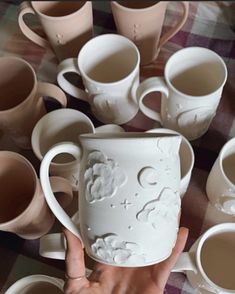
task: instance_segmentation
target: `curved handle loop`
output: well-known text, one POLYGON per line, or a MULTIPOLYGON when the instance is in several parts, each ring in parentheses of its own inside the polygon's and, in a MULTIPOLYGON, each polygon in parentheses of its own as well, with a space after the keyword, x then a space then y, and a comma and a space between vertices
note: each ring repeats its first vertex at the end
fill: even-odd
POLYGON ((179 4, 181 4, 183 9, 183 14, 180 19, 178 23, 162 36, 159 41, 159 45, 158 48, 160 48, 171 38, 180 30, 185 23, 187 19, 189 11, 189 3, 185 1, 180 1, 179 4))
POLYGON ((193 259, 193 257, 191 253, 187 252, 182 252, 178 260, 175 265, 171 271, 172 272, 180 272, 185 273, 187 271, 192 271, 196 273, 197 273, 197 271, 195 263, 193 259))
POLYGON ((38 82, 37 96, 38 98, 44 96, 46 96, 51 97, 55 99, 61 104, 62 108, 65 108, 67 105, 67 99, 65 93, 57 86, 53 84, 44 82, 38 82))
POLYGON ((140 110, 148 117, 161 123, 162 125, 162 121, 161 114, 154 110, 146 106, 143 102, 145 96, 151 92, 158 91, 164 94, 168 99, 169 92, 163 78, 159 77, 152 77, 145 80, 141 83, 137 89, 136 94, 137 100, 139 104, 140 110))
POLYGON ((24 35, 33 42, 40 46, 44 48, 51 48, 49 42, 44 38, 40 36, 28 27, 25 22, 23 18, 25 14, 32 14, 36 16, 36 14, 33 8, 31 7, 30 2, 26 1, 25 1, 21 3, 19 7, 18 19, 18 23, 21 30, 24 35))
POLYGON ((60 143, 53 146, 46 154, 43 159, 41 163, 40 170, 40 179, 42 188, 48 205, 54 214, 61 223, 65 227, 78 237, 82 243, 84 248, 84 245, 79 231, 76 225, 60 205, 56 199, 52 191, 50 183, 49 174, 49 167, 52 160, 55 156, 61 153, 67 153, 73 155, 77 159, 81 159, 81 147, 80 147, 74 143, 68 142, 63 142, 65 143, 60 143))
POLYGON ((77 58, 69 58, 64 60, 59 64, 57 72, 57 81, 59 85, 63 90, 69 94, 74 97, 82 100, 88 102, 88 94, 83 90, 75 86, 67 80, 64 76, 65 73, 72 72, 78 74, 80 77, 80 73, 77 64, 77 58))

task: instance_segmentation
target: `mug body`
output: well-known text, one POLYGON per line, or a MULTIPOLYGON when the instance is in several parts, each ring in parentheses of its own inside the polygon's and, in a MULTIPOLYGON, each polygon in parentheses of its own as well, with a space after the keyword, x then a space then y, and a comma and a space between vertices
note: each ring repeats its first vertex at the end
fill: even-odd
POLYGON ((81 236, 88 255, 99 262, 117 266, 144 266, 160 262, 168 257, 171 253, 176 241, 178 228, 178 220, 181 203, 180 196, 180 164, 178 152, 181 140, 179 136, 170 134, 126 133, 113 134, 105 133, 79 135, 83 152, 81 163, 79 195, 79 215, 81 236))
POLYGON ((190 140, 196 139, 200 137, 207 131, 212 120, 216 113, 216 110, 221 98, 223 87, 227 78, 227 71, 226 66, 221 57, 214 52, 206 48, 198 47, 188 47, 180 50, 172 55, 167 62, 164 72, 165 81, 169 90, 169 95, 167 98, 163 93, 161 107, 161 116, 164 127, 176 130, 190 140))
POLYGON ((92 111, 99 121, 106 123, 122 124, 132 119, 138 113, 138 105, 136 101, 136 97, 135 92, 139 84, 139 63, 140 61, 139 52, 135 44, 128 39, 122 36, 114 34, 105 34, 96 37, 86 43, 81 50, 78 56, 78 68, 84 84, 89 96, 89 101, 92 111))
POLYGON ((31 4, 38 17, 49 42, 52 48, 59 60, 72 57, 76 57, 83 45, 93 37, 93 24, 92 1, 32 1, 31 4))

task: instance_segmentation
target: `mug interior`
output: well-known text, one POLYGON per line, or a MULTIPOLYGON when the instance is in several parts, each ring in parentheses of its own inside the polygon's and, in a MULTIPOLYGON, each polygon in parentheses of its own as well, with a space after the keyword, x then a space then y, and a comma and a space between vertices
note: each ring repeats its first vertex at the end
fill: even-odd
POLYGON ((221 158, 222 170, 225 176, 230 181, 232 185, 235 185, 235 139, 231 139, 233 140, 228 141, 226 145, 224 146, 221 154, 221 158))
POLYGON ((132 9, 144 9, 152 6, 158 3, 160 1, 154 1, 149 0, 145 1, 117 1, 117 3, 124 7, 132 9))
POLYGON ((0 153, 0 163, 1 161, 0 175, 0 223, 5 223, 14 219, 18 216, 27 208, 31 201, 35 192, 36 186, 35 174, 30 164, 22 157, 12 152, 4 152, 4 151, 0 153))
POLYGON ((40 294, 45 293, 56 294, 60 294, 65 293, 55 285, 45 281, 39 281, 37 282, 33 282, 29 284, 22 289, 20 289, 20 293, 23 294, 40 294))
POLYGON ((87 1, 33 1, 32 4, 35 10, 39 13, 46 16, 53 17, 60 17, 64 16, 69 15, 79 10, 83 7, 86 2, 87 1))
POLYGON ((226 231, 216 232, 207 238, 203 244, 201 249, 200 256, 200 261, 205 274, 214 284, 224 289, 235 290, 235 281, 234 277, 235 265, 235 230, 231 231, 226 231))
POLYGON ((84 45, 79 54, 78 59, 79 68, 81 72, 82 76, 84 76, 88 79, 101 83, 111 83, 119 81, 125 78, 133 72, 135 68, 139 65, 139 53, 137 48, 131 41, 124 37, 119 35, 111 34, 105 34, 94 38, 89 41, 84 45))
POLYGON ((166 65, 165 70, 165 77, 171 87, 177 91, 186 95, 193 96, 201 96, 208 95, 214 92, 224 85, 227 77, 227 72, 226 67, 221 57, 214 52, 208 49, 199 47, 189 47, 178 51, 170 58, 166 65))
POLYGON ((4 111, 12 108, 20 104, 29 96, 33 89, 35 84, 35 75, 31 67, 27 63, 20 59, 16 58, 8 58, 2 57, 4 58, 0 58, 0 77, 1 75, 0 84, 0 111, 4 111))

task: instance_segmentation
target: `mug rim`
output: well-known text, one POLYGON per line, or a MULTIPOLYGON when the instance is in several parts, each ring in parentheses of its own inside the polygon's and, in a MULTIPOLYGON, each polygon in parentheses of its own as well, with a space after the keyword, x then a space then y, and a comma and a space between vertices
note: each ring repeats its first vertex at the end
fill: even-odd
MULTIPOLYGON (((224 170, 223 164, 224 156, 225 152, 226 154, 227 149, 230 145, 234 145, 234 149, 235 147, 235 137, 234 137, 230 139, 223 145, 223 146, 220 151, 219 156, 219 166, 222 174, 226 183, 230 186, 235 187, 235 183, 234 183, 229 179, 224 170)), ((235 150, 234 153, 235 155, 235 150)))
POLYGON ((27 103, 28 100, 30 100, 34 92, 36 92, 37 83, 37 79, 35 71, 29 62, 28 62, 22 58, 15 56, 2 56, 1 58, 0 56, 0 61, 4 59, 8 60, 6 59, 16 60, 17 62, 21 62, 21 63, 26 65, 30 70, 32 74, 33 80, 33 86, 27 97, 21 101, 21 102, 14 106, 10 108, 3 110, 0 109, 0 114, 3 113, 7 114, 5 113, 9 112, 14 111, 19 108, 26 103, 27 103))
POLYGON ((82 77, 85 77, 86 80, 93 84, 102 85, 102 87, 105 87, 116 86, 125 81, 132 75, 137 71, 139 72, 140 62, 140 54, 138 49, 136 45, 129 39, 121 35, 112 33, 106 33, 94 37, 87 41, 83 46, 78 54, 77 58, 76 59, 77 66, 82 77), (130 45, 135 51, 137 58, 136 62, 131 71, 124 77, 116 81, 112 82, 100 82, 91 78, 87 74, 84 70, 80 65, 81 63, 81 59, 84 58, 82 55, 88 45, 89 46, 91 42, 96 42, 97 39, 103 39, 112 38, 110 37, 117 39, 121 39, 130 45))
POLYGON ((172 54, 169 59, 168 59, 164 69, 164 77, 167 83, 168 87, 182 97, 193 100, 200 99, 204 99, 209 96, 215 93, 222 88, 223 88, 227 80, 228 72, 226 65, 224 61, 221 56, 214 51, 205 47, 195 46, 189 46, 191 47, 186 47, 179 50, 172 54), (217 88, 213 91, 207 94, 203 95, 193 95, 187 94, 177 89, 172 83, 169 78, 169 68, 170 64, 172 61, 174 59, 185 51, 192 51, 195 50, 199 51, 199 50, 207 52, 211 54, 218 59, 224 70, 224 78, 223 80, 217 88))
POLYGON ((29 160, 27 158, 20 154, 16 152, 6 150, 2 150, 1 152, 0 150, 0 155, 3 153, 7 153, 11 156, 11 160, 14 156, 14 159, 19 160, 27 166, 30 170, 33 176, 34 184, 34 189, 33 194, 30 201, 28 203, 26 208, 19 214, 15 217, 9 220, 4 222, 0 222, 0 227, 7 226, 16 222, 26 214, 30 208, 31 204, 33 201, 37 192, 38 190, 39 192, 39 180, 35 170, 33 166, 29 160))
POLYGON ((227 223, 220 223, 211 227, 206 231, 203 234, 199 239, 198 245, 196 251, 196 262, 200 273, 205 281, 212 287, 221 291, 225 291, 223 290, 229 291, 229 293, 235 293, 235 289, 232 289, 224 288, 214 283, 207 275, 202 266, 201 261, 201 250, 203 245, 208 238, 219 233, 224 232, 231 232, 231 231, 235 233, 235 223, 229 222, 225 222, 227 223))
MULTIPOLYGON (((90 5, 90 3, 88 3, 93 1, 83 1, 84 3, 81 8, 69 14, 62 16, 50 16, 43 13, 34 5, 38 3, 39 2, 46 2, 44 1, 31 1, 31 5, 32 7, 39 16, 46 19, 53 20, 57 20, 64 19, 72 17, 78 13, 82 12, 82 10, 84 10, 86 6, 90 5)), ((55 1, 51 1, 49 2, 55 3, 55 1)), ((58 1, 56 2, 60 2, 62 1, 58 1)), ((71 1, 69 2, 73 2, 75 1, 71 1)), ((92 6, 92 3, 91 4, 92 6)))
POLYGON ((30 282, 34 283, 35 282, 46 282, 52 284, 56 286, 61 290, 63 291, 64 282, 62 279, 54 277, 41 274, 34 274, 36 275, 32 275, 26 276, 18 280, 13 284, 6 290, 5 294, 14 294, 16 290, 22 290, 22 287, 29 285, 30 282), (21 287, 20 289, 18 288, 21 287))
POLYGON ((121 1, 111 1, 111 5, 115 5, 120 8, 126 11, 131 12, 129 11, 134 12, 138 12, 147 11, 152 9, 156 6, 160 4, 161 1, 154 1, 157 2, 153 4, 143 8, 133 8, 127 7, 123 5, 122 6, 119 2, 121 1))

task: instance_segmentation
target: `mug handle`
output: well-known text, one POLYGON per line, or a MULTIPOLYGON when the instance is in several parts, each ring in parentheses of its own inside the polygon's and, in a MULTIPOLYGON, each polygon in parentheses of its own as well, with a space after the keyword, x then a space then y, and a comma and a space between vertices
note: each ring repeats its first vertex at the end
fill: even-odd
POLYGON ((73 156, 79 160, 81 157, 82 151, 81 147, 71 142, 64 142, 55 145, 47 152, 43 159, 41 163, 40 170, 40 180, 43 192, 48 205, 56 217, 61 223, 65 227, 69 230, 80 239, 83 247, 84 245, 82 240, 81 235, 75 223, 64 210, 61 206, 56 199, 51 187, 49 176, 49 167, 52 160, 56 155, 63 153, 67 153, 73 156))
POLYGON ((159 41, 159 45, 158 47, 159 49, 171 38, 180 30, 185 23, 188 17, 189 9, 189 3, 186 1, 181 1, 180 0, 179 5, 180 3, 183 9, 183 13, 180 19, 177 24, 168 31, 161 37, 159 41))
POLYGON ((196 273, 197 273, 197 270, 193 256, 193 254, 188 252, 182 252, 180 256, 176 263, 171 271, 172 272, 178 272, 185 273, 187 271, 192 271, 196 273))
POLYGON ((20 28, 23 34, 29 39, 33 42, 40 46, 44 48, 51 48, 49 42, 44 38, 40 36, 28 27, 25 22, 23 18, 25 14, 32 14, 36 16, 35 12, 30 3, 31 2, 25 1, 19 5, 18 22, 20 28))
POLYGON ((66 92, 72 96, 81 100, 88 102, 88 94, 83 90, 75 86, 67 80, 64 76, 65 73, 71 72, 75 73, 81 76, 80 72, 77 65, 77 58, 68 58, 60 62, 57 69, 57 81, 60 87, 66 92))
POLYGON ((61 105, 64 109, 67 105, 67 99, 65 93, 57 86, 53 84, 44 82, 38 82, 37 94, 35 95, 39 98, 40 97, 46 96, 51 97, 57 100, 61 105))
POLYGON ((163 78, 161 77, 152 77, 147 79, 140 83, 137 89, 136 94, 137 100, 141 111, 148 117, 161 123, 162 125, 162 120, 161 115, 160 113, 146 106, 143 102, 144 99, 147 94, 156 91, 158 91, 165 95, 167 99, 169 95, 169 92, 166 84, 163 78))

